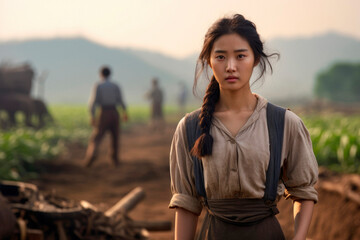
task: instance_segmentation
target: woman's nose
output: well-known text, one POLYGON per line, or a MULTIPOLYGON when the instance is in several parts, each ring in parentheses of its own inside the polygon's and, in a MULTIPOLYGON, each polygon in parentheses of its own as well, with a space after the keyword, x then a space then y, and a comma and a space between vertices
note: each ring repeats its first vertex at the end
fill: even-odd
POLYGON ((227 62, 226 71, 229 72, 234 72, 236 69, 236 64, 234 59, 229 59, 227 62))

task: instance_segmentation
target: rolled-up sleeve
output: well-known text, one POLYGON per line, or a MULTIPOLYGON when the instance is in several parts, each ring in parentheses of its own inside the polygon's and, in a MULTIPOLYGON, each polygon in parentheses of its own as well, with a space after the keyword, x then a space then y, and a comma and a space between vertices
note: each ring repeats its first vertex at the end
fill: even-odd
POLYGON ((284 171, 283 180, 286 188, 285 193, 285 197, 295 200, 303 199, 308 200, 318 201, 318 194, 314 187, 314 186, 318 179, 318 165, 313 150, 309 133, 301 119, 293 113, 287 110, 286 115, 285 132, 286 134, 284 138, 285 142, 284 142, 287 147, 287 157, 284 163, 284 171))
POLYGON ((202 206, 196 194, 196 189, 194 183, 193 167, 193 163, 187 147, 186 135, 185 122, 185 117, 179 123, 175 132, 173 138, 170 151, 170 169, 171 185, 172 197, 168 208, 173 208, 180 207, 192 212, 197 215, 201 214, 202 206))

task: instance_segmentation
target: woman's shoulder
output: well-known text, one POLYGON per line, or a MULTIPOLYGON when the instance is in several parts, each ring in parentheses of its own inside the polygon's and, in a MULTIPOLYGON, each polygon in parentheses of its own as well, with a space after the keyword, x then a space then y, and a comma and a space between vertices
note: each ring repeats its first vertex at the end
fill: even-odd
POLYGON ((179 121, 177 125, 175 133, 181 132, 185 129, 186 125, 185 127, 185 122, 186 116, 183 116, 179 121))
POLYGON ((182 131, 185 130, 186 126, 186 124, 189 124, 189 122, 196 122, 200 113, 201 109, 200 108, 188 113, 186 113, 185 116, 182 117, 178 123, 177 127, 177 131, 180 130, 182 131))
POLYGON ((198 118, 201 111, 201 108, 199 108, 191 112, 186 114, 184 118, 186 119, 184 120, 188 122, 191 121, 197 121, 198 118))
POLYGON ((288 109, 287 109, 285 113, 285 128, 287 131, 294 132, 302 132, 306 131, 306 128, 302 120, 297 114, 292 111, 288 109))
POLYGON ((301 121, 301 118, 295 113, 289 109, 286 109, 285 114, 285 121, 293 122, 295 123, 301 121))
POLYGON ((279 111, 280 109, 285 110, 285 122, 289 124, 297 124, 301 122, 302 121, 300 117, 292 111, 290 109, 286 108, 283 107, 272 103, 267 101, 264 101, 266 105, 266 108, 264 108, 263 109, 264 113, 266 111, 264 110, 269 108, 269 105, 272 105, 272 110, 275 111, 279 111))
POLYGON ((285 121, 292 123, 296 123, 295 124, 300 122, 302 121, 300 117, 295 113, 289 109, 286 109, 285 114, 285 121))
POLYGON ((200 113, 200 109, 197 109, 189 113, 187 113, 180 119, 178 123, 175 131, 175 135, 180 136, 186 136, 186 132, 189 131, 191 131, 192 128, 198 124, 198 120, 197 120, 200 113))

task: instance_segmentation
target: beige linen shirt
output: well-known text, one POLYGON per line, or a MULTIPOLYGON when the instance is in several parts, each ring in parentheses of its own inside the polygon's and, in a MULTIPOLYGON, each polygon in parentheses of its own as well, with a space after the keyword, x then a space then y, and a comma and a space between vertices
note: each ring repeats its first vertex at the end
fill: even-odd
MULTIPOLYGON (((258 95, 254 95, 258 98, 257 105, 253 113, 234 138, 218 118, 213 117, 210 133, 214 139, 212 155, 201 158, 204 169, 204 177, 205 187, 208 199, 247 198, 262 198, 264 194, 266 177, 266 172, 270 158, 269 143, 266 115, 267 100, 258 95)), ((278 201, 284 193, 287 198, 298 199, 318 200, 317 193, 314 188, 318 175, 318 165, 312 149, 312 144, 308 131, 299 117, 292 112, 287 110, 285 116, 284 136, 283 143, 281 165, 283 169, 283 176, 278 185, 278 201)), ((185 117, 179 123, 173 137, 170 154, 170 168, 172 197, 169 208, 180 207, 197 214, 201 214, 202 206, 196 192, 193 169, 193 162, 188 149, 186 133, 185 117)))

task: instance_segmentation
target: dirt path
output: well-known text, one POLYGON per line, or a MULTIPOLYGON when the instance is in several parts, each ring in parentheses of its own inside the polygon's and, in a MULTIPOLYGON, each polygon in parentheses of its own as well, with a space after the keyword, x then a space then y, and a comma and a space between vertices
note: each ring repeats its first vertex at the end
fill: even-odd
MULTIPOLYGON (((85 152, 85 147, 74 144, 55 161, 41 163, 43 171, 38 179, 31 182, 38 185, 41 190, 48 191, 54 191, 61 196, 76 200, 86 200, 105 210, 112 206, 121 198, 135 187, 140 186, 145 190, 146 198, 129 215, 136 220, 168 220, 173 222, 175 213, 167 208, 171 195, 170 191, 168 158, 171 139, 176 125, 164 126, 163 132, 150 132, 147 126, 140 125, 124 131, 122 135, 121 164, 117 169, 112 166, 107 147, 109 139, 105 138, 101 146, 99 157, 92 168, 88 169, 83 167, 83 159, 85 152)), ((320 197, 320 202, 316 207, 309 235, 312 239, 360 239, 360 206, 336 193, 323 190, 320 186, 323 178, 329 181, 338 181, 339 176, 328 175, 322 177, 318 186, 320 197)), ((293 224, 291 202, 282 200, 279 204, 280 213, 278 218, 288 239, 292 236, 293 224)), ((173 239, 173 232, 151 232, 150 238, 162 240, 173 239)), ((360 189, 355 189, 358 193, 360 189)))
MULTIPOLYGON (((136 220, 164 220, 173 221, 173 211, 169 210, 167 206, 171 197, 170 190, 168 162, 168 158, 171 139, 174 131, 174 126, 165 126, 162 132, 150 132, 148 127, 140 125, 123 132, 121 139, 121 165, 116 168, 113 167, 107 145, 111 142, 107 135, 101 145, 98 159, 90 169, 83 167, 83 159, 85 152, 85 147, 74 144, 55 161, 47 162, 42 163, 43 172, 38 179, 33 181, 41 190, 48 191, 55 191, 58 195, 77 200, 86 200, 103 209, 107 209, 113 205, 126 194, 134 188, 141 185, 146 194, 146 198, 130 213, 130 217, 136 220)), ((151 239, 172 239, 172 232, 151 232, 151 239)))

